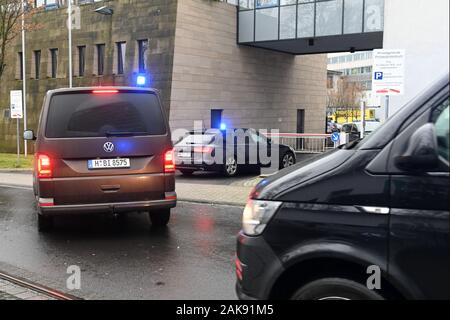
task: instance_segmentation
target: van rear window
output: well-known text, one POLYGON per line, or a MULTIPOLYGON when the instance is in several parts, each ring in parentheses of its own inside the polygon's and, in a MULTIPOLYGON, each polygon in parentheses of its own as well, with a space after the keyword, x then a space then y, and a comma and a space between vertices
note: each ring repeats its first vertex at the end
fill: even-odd
POLYGON ((157 96, 151 93, 120 92, 111 94, 76 93, 58 94, 53 96, 50 102, 46 127, 46 138, 101 137, 124 134, 135 135, 164 135, 167 131, 161 108, 157 96))

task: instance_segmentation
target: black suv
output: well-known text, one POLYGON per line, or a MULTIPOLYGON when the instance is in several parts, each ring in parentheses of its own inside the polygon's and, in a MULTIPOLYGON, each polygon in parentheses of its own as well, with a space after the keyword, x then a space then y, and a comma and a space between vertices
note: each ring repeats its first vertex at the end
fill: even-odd
POLYGON ((343 299, 449 299, 449 113, 449 80, 448 75, 413 100, 369 136, 310 160, 298 164, 262 181, 253 191, 244 212, 243 229, 238 237, 236 265, 238 296, 242 299, 343 299))

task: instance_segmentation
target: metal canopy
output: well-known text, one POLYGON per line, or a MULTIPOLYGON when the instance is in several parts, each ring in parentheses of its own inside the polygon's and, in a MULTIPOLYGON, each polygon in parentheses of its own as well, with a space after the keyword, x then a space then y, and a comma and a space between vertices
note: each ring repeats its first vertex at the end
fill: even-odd
POLYGON ((370 50, 383 47, 384 15, 384 0, 240 0, 238 12, 238 37, 237 42, 242 45, 251 46, 298 55, 306 54, 370 50))
POLYGON ((261 48, 281 52, 297 55, 339 52, 347 52, 371 50, 383 47, 383 32, 375 32, 373 33, 366 33, 346 35, 298 39, 282 40, 266 41, 246 43, 242 43, 242 45, 261 48))

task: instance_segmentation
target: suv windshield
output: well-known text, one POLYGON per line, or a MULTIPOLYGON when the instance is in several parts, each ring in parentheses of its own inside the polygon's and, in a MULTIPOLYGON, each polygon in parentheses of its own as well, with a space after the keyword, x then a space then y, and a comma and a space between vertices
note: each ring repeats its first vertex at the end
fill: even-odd
POLYGON ((127 92, 111 94, 75 93, 68 93, 58 94, 52 97, 49 108, 46 129, 46 137, 51 138, 99 137, 130 135, 162 135, 166 133, 166 128, 161 108, 157 96, 151 93, 133 92, 127 92))

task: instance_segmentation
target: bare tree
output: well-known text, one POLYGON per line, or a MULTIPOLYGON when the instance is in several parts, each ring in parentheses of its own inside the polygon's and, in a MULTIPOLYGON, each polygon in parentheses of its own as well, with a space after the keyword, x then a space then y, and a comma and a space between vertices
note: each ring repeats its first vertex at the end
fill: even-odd
POLYGON ((6 53, 8 46, 20 33, 22 29, 22 17, 25 19, 24 27, 26 31, 32 30, 37 26, 32 23, 32 15, 37 11, 33 7, 33 0, 0 0, 0 80, 6 68, 6 53), (24 5, 25 11, 22 10, 22 3, 24 5))
POLYGON ((328 108, 355 108, 359 107, 361 99, 362 99, 364 94, 363 89, 360 83, 348 81, 348 78, 342 77, 337 80, 335 87, 329 90, 328 97, 328 108))
POLYGON ((332 116, 336 116, 336 122, 338 118, 350 119, 355 119, 360 112, 360 103, 364 96, 364 91, 362 85, 359 83, 350 81, 346 76, 341 76, 335 81, 333 81, 334 86, 328 89, 327 110, 327 119, 332 116))

